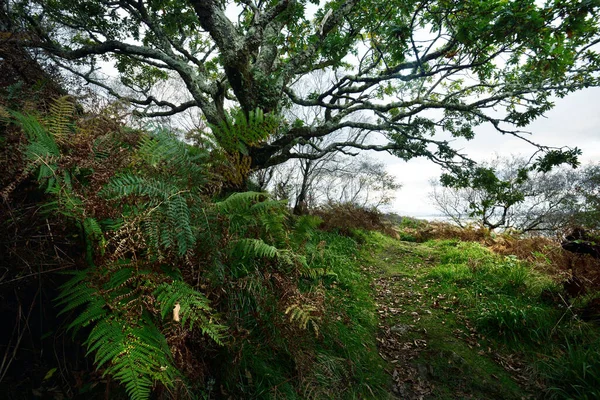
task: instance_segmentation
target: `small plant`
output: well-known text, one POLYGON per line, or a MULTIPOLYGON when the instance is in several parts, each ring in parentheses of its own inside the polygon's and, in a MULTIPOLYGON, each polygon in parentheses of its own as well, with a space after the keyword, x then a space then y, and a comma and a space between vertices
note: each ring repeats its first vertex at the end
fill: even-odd
POLYGON ((517 343, 522 340, 530 340, 541 344, 545 340, 550 337, 551 331, 557 319, 557 313, 554 309, 525 303, 519 301, 511 297, 503 296, 499 296, 494 300, 486 300, 481 302, 473 317, 478 330, 484 333, 493 335, 514 343, 517 343))
POLYGON ((556 350, 555 354, 543 361, 538 363, 538 367, 542 376, 548 381, 548 397, 552 399, 596 399, 600 397, 600 342, 589 337, 583 341, 573 338, 565 337, 562 345, 556 350))

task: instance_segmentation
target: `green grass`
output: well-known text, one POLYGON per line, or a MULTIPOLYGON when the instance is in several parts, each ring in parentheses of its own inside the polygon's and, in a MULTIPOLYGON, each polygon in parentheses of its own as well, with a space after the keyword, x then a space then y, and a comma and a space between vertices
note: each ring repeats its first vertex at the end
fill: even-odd
POLYGON ((327 243, 316 266, 328 269, 336 278, 325 281, 327 310, 322 329, 322 340, 318 341, 315 349, 317 354, 315 368, 307 382, 314 382, 318 385, 307 385, 306 394, 313 398, 385 398, 388 379, 384 371, 384 365, 378 354, 375 339, 377 333, 378 321, 370 283, 371 279, 360 267, 357 261, 357 244, 353 239, 335 234, 321 233, 317 240, 327 243))
MULTIPOLYGON (((301 326, 279 310, 262 308, 249 344, 244 346, 240 341, 239 356, 239 366, 235 371, 237 375, 230 381, 243 383, 229 389, 244 398, 287 399, 386 399, 389 378, 385 372, 384 364, 377 351, 376 340, 378 321, 370 283, 371 279, 360 267, 357 261, 357 243, 353 239, 332 233, 317 232, 306 246, 306 258, 311 269, 320 272, 317 276, 300 277, 300 291, 308 298, 323 299, 322 313, 311 315, 305 328, 301 326)), ((277 300, 268 298, 265 304, 276 304, 277 300)), ((225 365, 227 371, 233 370, 225 365)))
POLYGON ((514 257, 500 257, 481 245, 453 240, 439 240, 418 244, 399 241, 377 234, 370 234, 361 253, 363 262, 394 283, 390 299, 401 311, 385 322, 389 326, 401 324, 414 326, 401 339, 407 341, 424 340, 427 345, 411 363, 422 370, 425 365, 428 378, 433 384, 432 398, 447 399, 472 396, 476 398, 520 398, 543 393, 550 398, 600 398, 600 329, 576 318, 572 309, 544 300, 543 292, 560 293, 560 288, 550 279, 514 257), (515 375, 498 364, 499 359, 517 360, 521 372, 515 375))

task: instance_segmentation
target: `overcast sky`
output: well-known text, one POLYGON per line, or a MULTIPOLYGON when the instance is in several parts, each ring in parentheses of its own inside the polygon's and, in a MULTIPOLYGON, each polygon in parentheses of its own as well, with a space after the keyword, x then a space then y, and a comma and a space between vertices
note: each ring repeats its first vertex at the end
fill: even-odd
MULTIPOLYGON (((600 162, 600 88, 591 88, 570 95, 562 99, 556 99, 554 109, 547 113, 546 117, 538 119, 524 130, 532 133, 531 140, 544 145, 562 147, 560 146, 579 147, 583 152, 581 163, 600 162)), ((395 202, 391 205, 390 210, 399 214, 418 217, 430 216, 439 213, 428 198, 431 188, 429 183, 430 179, 438 179, 442 171, 438 166, 423 158, 405 162, 389 155, 371 154, 388 163, 388 171, 396 176, 398 180, 403 186, 397 193, 395 202)), ((495 154, 502 156, 517 154, 529 156, 536 150, 531 145, 514 137, 502 135, 489 126, 482 125, 476 128, 476 138, 470 141, 458 140, 453 144, 455 148, 463 149, 472 158, 477 161, 491 160, 495 154)))

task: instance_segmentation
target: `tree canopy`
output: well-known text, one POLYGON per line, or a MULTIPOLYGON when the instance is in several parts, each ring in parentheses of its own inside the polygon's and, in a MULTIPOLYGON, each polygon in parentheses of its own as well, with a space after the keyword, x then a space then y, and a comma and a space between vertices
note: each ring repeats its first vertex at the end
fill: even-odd
POLYGON ((280 115, 283 109, 296 106, 318 110, 319 119, 310 124, 282 119, 266 136, 247 144, 253 167, 275 165, 293 158, 318 158, 330 152, 362 150, 387 151, 405 160, 422 156, 451 169, 470 161, 449 143, 452 137, 472 138, 478 125, 489 124, 502 134, 519 136, 547 154, 542 160, 545 166, 570 160, 577 151, 572 149, 552 150, 527 138, 521 128, 553 107, 552 96, 562 97, 573 91, 597 85, 600 65, 598 13, 600 6, 596 0, 549 0, 542 4, 536 1, 481 0, 467 1, 439 0, 334 0, 330 1, 280 0, 15 0, 4 3, 4 12, 10 15, 12 38, 30 48, 40 49, 58 65, 137 107, 144 116, 168 116, 197 107, 210 126, 226 123, 229 110, 236 109, 247 115, 259 108, 264 114, 280 115), (160 97, 152 88, 157 82, 176 78, 186 90, 180 102, 160 97), (367 139, 324 141, 322 145, 319 139, 344 130, 362 131, 367 139), (101 77, 101 71, 108 63, 118 70, 121 84, 117 87, 101 77), (311 73, 323 72, 321 86, 313 91, 299 90, 311 73), (297 151, 302 144, 309 144, 315 151, 297 151))

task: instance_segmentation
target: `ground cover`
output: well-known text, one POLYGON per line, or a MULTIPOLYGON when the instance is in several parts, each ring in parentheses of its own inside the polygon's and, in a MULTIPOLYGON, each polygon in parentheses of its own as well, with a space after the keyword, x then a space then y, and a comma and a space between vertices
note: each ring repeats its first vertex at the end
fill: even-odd
POLYGON ((556 398, 597 398, 599 384, 597 370, 599 359, 597 326, 584 321, 577 313, 577 304, 594 298, 570 300, 553 279, 514 257, 497 255, 478 243, 455 240, 433 240, 423 243, 406 242, 374 233, 364 236, 365 243, 360 254, 365 273, 372 275, 378 314, 380 318, 378 341, 380 354, 387 362, 387 369, 393 380, 391 391, 397 398, 409 399, 428 398, 450 399, 459 398, 496 398, 511 399, 543 397, 556 398))

